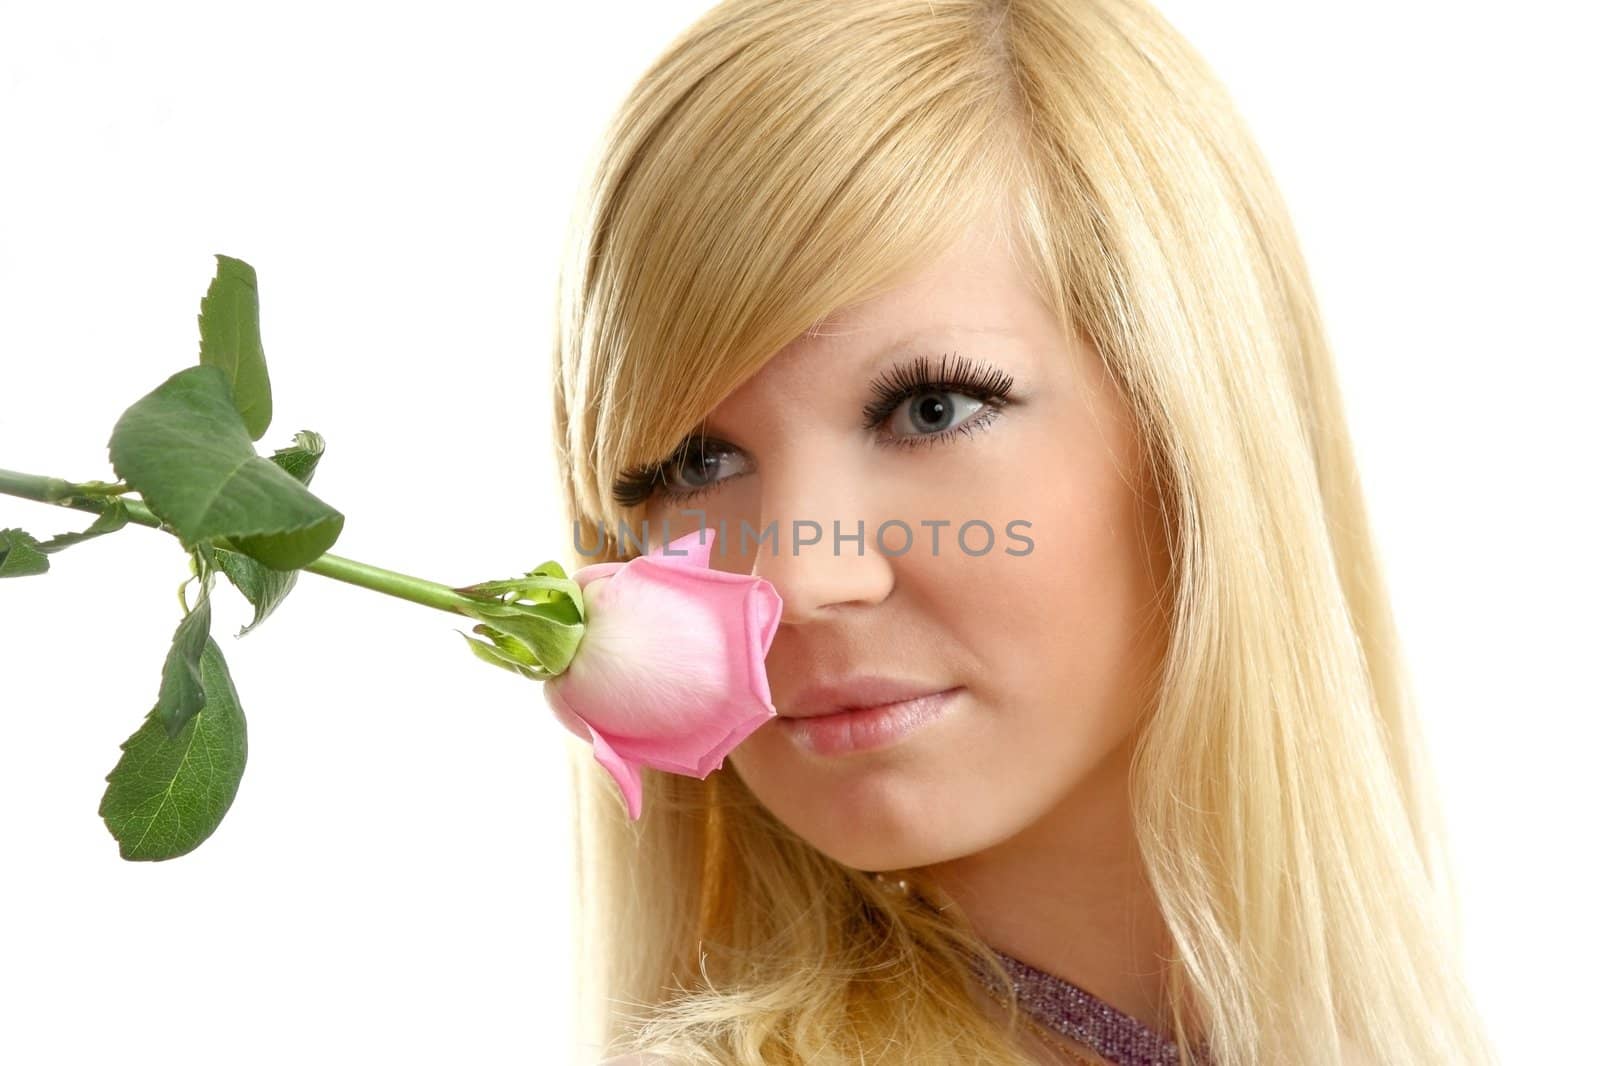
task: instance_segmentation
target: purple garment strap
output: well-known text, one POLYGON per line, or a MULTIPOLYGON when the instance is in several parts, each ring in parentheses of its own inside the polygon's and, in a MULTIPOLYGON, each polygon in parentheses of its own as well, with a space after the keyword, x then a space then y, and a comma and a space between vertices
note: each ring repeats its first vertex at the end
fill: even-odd
MULTIPOLYGON (((1118 1066, 1180 1066, 1178 1044, 1067 980, 1035 968, 1001 952, 997 952, 1016 987, 1018 1007, 1054 1031, 1093 1049, 1097 1054, 1118 1066)), ((1004 998, 1008 990, 995 987, 981 970, 976 974, 986 986, 1004 998)), ((1201 1065, 1207 1061, 1202 1052, 1196 1061, 1201 1065)))

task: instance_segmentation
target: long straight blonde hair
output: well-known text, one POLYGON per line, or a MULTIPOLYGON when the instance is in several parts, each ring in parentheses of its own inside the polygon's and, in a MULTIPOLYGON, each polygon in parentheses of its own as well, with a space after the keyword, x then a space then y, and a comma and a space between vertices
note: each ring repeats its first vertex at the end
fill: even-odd
MULTIPOLYGON (((1493 1062, 1460 972, 1457 913, 1435 803, 1322 324, 1292 226, 1269 172, 1223 88, 1187 43, 1143 0, 728 0, 677 38, 630 92, 595 153, 559 282, 554 381, 556 445, 569 514, 585 547, 636 519, 608 491, 619 472, 664 458, 717 403, 810 326, 940 252, 999 195, 1015 210, 1033 279, 1063 326, 1090 337, 1138 421, 1172 544, 1171 637, 1155 709, 1139 739, 1130 780, 1138 846, 1175 946, 1168 1002, 1194 1005, 1169 1020, 1186 1062, 1202 1042, 1216 1066, 1493 1062)), ((645 770, 643 818, 630 823, 609 775, 572 739, 577 804, 580 1036, 613 1052, 643 1048, 702 1064, 1027 1063, 1015 1042, 972 1003, 963 976, 974 959, 1004 974, 957 908, 932 909, 820 854, 760 806, 729 764, 703 781, 645 770)), ((615 544, 579 563, 623 558, 615 544)))

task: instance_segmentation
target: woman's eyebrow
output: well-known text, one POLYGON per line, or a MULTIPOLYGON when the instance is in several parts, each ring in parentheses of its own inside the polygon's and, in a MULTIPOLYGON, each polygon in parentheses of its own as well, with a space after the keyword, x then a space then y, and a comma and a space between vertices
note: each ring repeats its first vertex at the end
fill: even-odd
POLYGON ((961 336, 1020 336, 1022 331, 1009 325, 997 324, 934 323, 917 327, 901 334, 888 342, 875 346, 868 354, 869 361, 876 362, 887 356, 924 345, 929 341, 938 338, 953 338, 961 336))

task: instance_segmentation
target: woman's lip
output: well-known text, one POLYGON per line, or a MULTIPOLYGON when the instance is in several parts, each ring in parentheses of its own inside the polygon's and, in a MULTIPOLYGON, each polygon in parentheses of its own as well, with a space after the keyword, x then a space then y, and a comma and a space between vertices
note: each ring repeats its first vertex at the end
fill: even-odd
POLYGON ((838 677, 829 681, 817 681, 793 694, 785 703, 780 713, 795 717, 807 717, 838 713, 845 710, 878 707, 944 691, 932 688, 933 681, 917 678, 903 678, 886 675, 857 673, 838 677))
POLYGON ((892 744, 946 713, 962 686, 897 702, 844 710, 829 714, 809 717, 781 717, 777 719, 782 730, 799 746, 817 754, 826 755, 879 748, 892 744))

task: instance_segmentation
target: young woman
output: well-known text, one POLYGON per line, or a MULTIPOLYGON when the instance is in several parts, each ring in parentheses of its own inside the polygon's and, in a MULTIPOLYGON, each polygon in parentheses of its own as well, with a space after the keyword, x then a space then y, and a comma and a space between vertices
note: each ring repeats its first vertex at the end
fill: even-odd
POLYGON ((713 566, 767 578, 783 598, 783 616, 765 663, 778 717, 751 734, 706 780, 645 771, 643 817, 629 821, 609 776, 578 747, 583 997, 591 1033, 619 1063, 787 1064, 940 1063, 1482 1064, 1493 1061, 1461 978, 1449 881, 1426 769, 1324 335, 1290 222, 1267 169, 1215 77, 1156 12, 1136 0, 729 0, 683 34, 637 84, 607 135, 562 279, 555 387, 558 452, 579 544, 598 544, 602 531, 716 528, 713 566))

